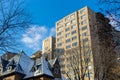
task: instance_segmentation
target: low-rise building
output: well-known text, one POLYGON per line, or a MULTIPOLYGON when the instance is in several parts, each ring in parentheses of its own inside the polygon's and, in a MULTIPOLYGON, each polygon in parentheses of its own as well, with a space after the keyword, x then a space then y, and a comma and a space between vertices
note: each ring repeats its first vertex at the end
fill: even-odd
MULTIPOLYGON (((7 62, 6 60, 4 64, 3 62, 2 69, 3 69, 1 74, 0 76, 0 80, 57 80, 55 79, 59 80, 61 79, 61 75, 59 63, 57 59, 57 58, 48 61, 47 59, 42 57, 35 60, 33 60, 29 57, 22 51, 23 52, 21 52, 9 60, 7 62)), ((1 59, 2 63, 4 60, 2 57, 1 59)))

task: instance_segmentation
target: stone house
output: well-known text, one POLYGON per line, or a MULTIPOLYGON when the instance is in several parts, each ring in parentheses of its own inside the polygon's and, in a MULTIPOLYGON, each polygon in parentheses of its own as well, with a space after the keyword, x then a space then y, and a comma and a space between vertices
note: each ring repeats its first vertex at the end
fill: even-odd
POLYGON ((1 71, 0 80, 61 80, 61 77, 60 66, 57 58, 48 61, 47 59, 42 57, 35 60, 33 60, 29 57, 22 51, 23 52, 21 52, 9 60, 7 61, 5 61, 3 60, 5 59, 1 58, 1 62, 2 62, 4 61, 4 64, 3 62, 2 64, 1 71))

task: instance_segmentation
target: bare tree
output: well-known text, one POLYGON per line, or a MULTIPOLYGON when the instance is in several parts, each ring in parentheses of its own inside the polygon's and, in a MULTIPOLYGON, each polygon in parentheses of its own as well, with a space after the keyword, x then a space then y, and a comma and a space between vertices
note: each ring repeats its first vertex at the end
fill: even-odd
POLYGON ((84 46, 83 44, 82 48, 80 47, 74 48, 65 52, 67 54, 64 54, 64 58, 66 59, 66 63, 65 63, 67 70, 66 68, 65 74, 68 79, 69 80, 86 80, 87 77, 89 79, 87 80, 91 80, 94 78, 91 78, 91 74, 93 77, 93 72, 92 74, 93 70, 92 72, 93 68, 92 70, 93 66, 92 67, 93 62, 91 61, 92 57, 91 59, 92 56, 91 51, 89 47, 86 48, 85 44, 84 46), (82 51, 84 52, 81 52, 81 48, 82 49, 85 49, 83 50, 82 51))
MULTIPOLYGON (((119 40, 120 36, 120 30, 119 32, 120 28, 120 1, 118 0, 99 0, 100 2, 100 8, 103 14, 104 12, 104 15, 108 15, 107 16, 110 20, 110 24, 111 24, 113 28, 111 32, 111 33, 109 32, 113 37, 114 46, 116 47, 112 48, 112 49, 108 46, 110 46, 110 43, 106 44, 107 46, 105 47, 109 47, 107 49, 110 53, 113 49, 117 52, 115 54, 107 53, 109 55, 105 55, 107 56, 102 58, 105 58, 107 57, 111 59, 107 60, 105 59, 104 63, 105 63, 106 61, 106 65, 104 64, 105 67, 105 70, 107 70, 102 72, 106 72, 105 73, 102 78, 104 80, 119 80, 120 78, 120 70, 119 68, 120 64, 117 59, 120 57, 120 51, 119 53, 120 49, 120 38, 119 40)), ((108 43, 109 39, 108 37, 110 36, 107 36, 108 40, 107 38, 106 40, 108 43)), ((104 34, 106 34, 105 31, 104 34)), ((103 44, 105 43, 104 41, 103 44)), ((102 54, 104 54, 103 52, 102 54)), ((100 78, 99 80, 101 80, 100 78)))
MULTIPOLYGON (((119 80, 120 75, 119 75, 116 73, 114 73, 114 70, 117 70, 119 65, 117 58, 117 56, 115 50, 114 50, 116 46, 114 42, 114 38, 112 29, 114 28, 109 24, 108 25, 109 20, 107 18, 103 18, 105 17, 101 14, 99 13, 96 14, 97 16, 96 15, 97 19, 97 26, 98 30, 96 34, 98 34, 99 38, 99 43, 95 43, 97 46, 98 44, 100 49, 98 53, 97 52, 96 50, 94 54, 93 53, 94 59, 94 61, 95 65, 94 63, 95 69, 95 76, 96 80, 119 80), (100 24, 102 25, 99 25, 100 24)), ((94 46, 94 49, 96 49, 96 46, 94 46)))
POLYGON ((119 32, 120 28, 120 1, 118 0, 99 0, 100 2, 100 8, 103 14, 104 12, 104 15, 108 15, 107 16, 110 20, 110 24, 113 26, 113 30, 112 34, 114 38, 114 42, 116 46, 116 51, 118 52, 120 49, 120 42, 119 44, 120 40, 119 37, 120 39, 120 30, 119 32))
POLYGON ((114 25, 115 28, 119 28, 120 26, 120 1, 118 0, 99 0, 100 2, 100 8, 102 12, 103 13, 109 17, 114 25))
POLYGON ((26 27, 27 27, 30 22, 30 15, 29 17, 27 13, 25 13, 24 1, 20 0, 0 0, 0 51, 6 51, 6 50, 15 48, 17 45, 15 44, 16 42, 16 38, 17 36, 18 38, 17 33, 23 32, 21 31, 26 27))

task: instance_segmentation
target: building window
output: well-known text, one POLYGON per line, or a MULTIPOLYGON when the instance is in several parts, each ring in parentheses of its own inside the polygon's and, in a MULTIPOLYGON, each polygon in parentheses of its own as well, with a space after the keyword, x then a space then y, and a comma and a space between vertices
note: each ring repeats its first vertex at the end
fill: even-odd
POLYGON ((58 34, 57 32, 57 36, 61 35, 62 33, 63 32, 59 32, 58 34))
POLYGON ((75 23, 77 21, 75 19, 71 21, 71 23, 75 23))
POLYGON ((81 16, 81 19, 83 19, 87 16, 85 14, 81 16))
POLYGON ((6 70, 11 71, 12 70, 12 66, 8 66, 8 69, 6 70))
POLYGON ((60 41, 60 38, 57 38, 57 41, 60 41))
POLYGON ((87 28, 87 26, 85 26, 81 28, 83 29, 81 30, 86 30, 87 28))
POLYGON ((89 57, 88 59, 87 57, 85 60, 85 63, 89 63, 90 61, 89 57))
POLYGON ((87 36, 87 32, 85 32, 81 34, 83 35, 81 36, 87 36))
POLYGON ((73 47, 77 46, 77 42, 75 42, 73 43, 72 44, 73 47))
POLYGON ((70 22, 68 22, 64 25, 66 26, 70 25, 70 22))
MULTIPOLYGON (((63 63, 62 59, 60 62, 59 60, 59 64, 62 65, 63 63)), ((62 58, 64 56, 59 56, 59 58, 62 58)))
POLYGON ((57 41, 59 41, 64 37, 62 36, 61 36, 57 38, 57 41))
POLYGON ((77 26, 73 25, 72 24, 71 29, 76 28, 76 27, 77 26))
POLYGON ((89 46, 88 44, 84 46, 85 49, 90 47, 89 46))
POLYGON ((60 26, 61 25, 61 21, 60 20, 57 24, 57 26, 60 26))
POLYGON ((81 15, 83 13, 85 9, 83 9, 79 11, 81 15))
POLYGON ((70 42, 70 39, 68 39, 67 38, 66 43, 70 42))
POLYGON ((72 13, 71 18, 75 18, 75 14, 73 14, 72 13))
POLYGON ((68 28, 65 29, 66 32, 70 30, 69 26, 68 28))
POLYGON ((66 37, 69 37, 70 35, 70 33, 68 33, 67 32, 66 37))
POLYGON ((58 47, 62 46, 62 43, 58 43, 57 45, 58 47))
POLYGON ((56 29, 58 30, 59 31, 63 28, 60 27, 56 29))
MULTIPOLYGON (((73 57, 67 57, 67 61, 70 61, 72 58, 73 57)), ((68 54, 69 54, 69 53, 68 52, 68 54)))
POLYGON ((75 37, 72 37, 72 41, 77 39, 77 36, 73 36, 75 37))
POLYGON ((66 48, 66 49, 71 48, 71 45, 67 45, 66 48))
POLYGON ((88 38, 86 38, 82 40, 84 41, 82 42, 87 42, 88 40, 88 38))
POLYGON ((31 71, 34 72, 35 72, 36 68, 34 67, 33 66, 31 71))
POLYGON ((84 20, 81 22, 81 26, 82 25, 86 24, 86 20, 84 20))
POLYGON ((76 30, 74 30, 73 32, 72 30, 72 35, 75 34, 76 34, 76 30))
MULTIPOLYGON (((91 52, 90 49, 86 49, 85 54, 85 56, 90 56, 91 52)), ((90 60, 89 59, 89 61, 90 61, 90 60)))
POLYGON ((65 21, 67 21, 71 18, 69 16, 65 18, 65 21))
POLYGON ((92 75, 92 73, 90 72, 86 74, 86 77, 90 78, 92 75))
POLYGON ((62 53, 63 51, 63 49, 58 49, 58 53, 62 53))
MULTIPOLYGON (((67 67, 71 67, 71 64, 67 64, 67 67)), ((70 70, 69 73, 70 75, 70 70)), ((69 61, 69 60, 68 59, 68 61, 69 61)))

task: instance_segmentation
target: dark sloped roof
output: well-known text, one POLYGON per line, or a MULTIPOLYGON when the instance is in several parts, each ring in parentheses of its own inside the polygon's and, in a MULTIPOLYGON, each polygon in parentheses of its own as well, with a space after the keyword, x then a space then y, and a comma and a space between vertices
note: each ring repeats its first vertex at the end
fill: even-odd
POLYGON ((4 72, 8 63, 8 61, 7 61, 1 57, 0 58, 0 63, 2 67, 3 67, 2 72, 4 72))
POLYGON ((49 62, 51 66, 52 68, 53 66, 57 60, 57 58, 54 59, 50 60, 49 61, 49 62))
POLYGON ((23 78, 26 79, 32 77, 38 76, 45 75, 52 77, 53 77, 52 70, 51 72, 51 67, 49 63, 45 58, 40 58, 42 59, 37 59, 35 62, 34 66, 33 66, 35 69, 36 70, 32 72, 32 71, 27 75, 23 78))
POLYGON ((8 66, 16 65, 16 64, 13 58, 8 64, 8 66))
POLYGON ((27 74, 32 67, 30 67, 34 65, 34 63, 22 50, 21 52, 9 60, 4 72, 2 74, 6 75, 11 73, 16 72, 23 74, 27 74))
MULTIPOLYGON (((42 57, 38 59, 37 58, 34 62, 30 57, 28 57, 23 51, 21 52, 12 58, 7 62, 5 66, 5 70, 3 71, 2 75, 7 75, 15 72, 25 75, 24 79, 27 79, 32 77, 41 76, 45 75, 50 77, 53 78, 54 76, 51 69, 52 69, 51 67, 56 63, 57 59, 58 58, 48 61, 46 58, 42 57), (35 70, 32 70, 33 69, 35 70)), ((1 62, 3 62, 2 58, 0 61, 1 62)))

